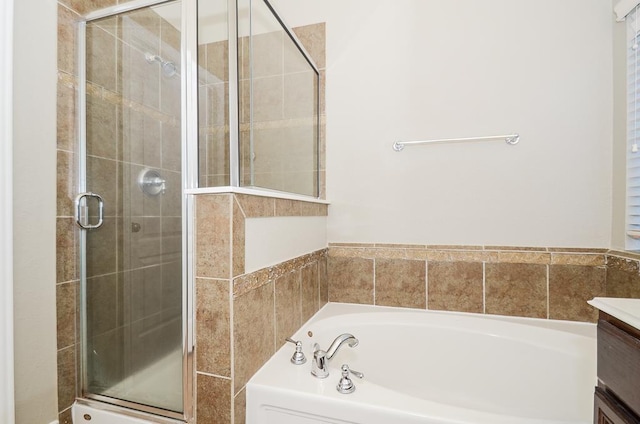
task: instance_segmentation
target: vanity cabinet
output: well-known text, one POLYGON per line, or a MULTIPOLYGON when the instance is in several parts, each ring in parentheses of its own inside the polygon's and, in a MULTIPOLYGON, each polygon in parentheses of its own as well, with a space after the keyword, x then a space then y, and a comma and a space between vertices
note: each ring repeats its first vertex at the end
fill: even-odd
POLYGON ((594 424, 633 424, 640 423, 640 420, 630 411, 623 405, 605 391, 597 387, 595 394, 595 400, 594 405, 595 409, 594 424))
POLYGON ((597 369, 598 381, 594 397, 594 424, 640 424, 640 330, 606 313, 601 311, 599 318, 597 330, 597 369))

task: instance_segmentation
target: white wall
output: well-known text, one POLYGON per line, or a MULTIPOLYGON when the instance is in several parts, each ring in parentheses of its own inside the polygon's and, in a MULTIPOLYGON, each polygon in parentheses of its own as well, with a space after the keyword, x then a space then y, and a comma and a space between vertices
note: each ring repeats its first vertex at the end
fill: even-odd
POLYGON ((307 217, 285 217, 251 218, 245 220, 245 272, 248 273, 326 248, 327 244, 327 235, 326 230, 327 218, 320 216, 311 216, 307 217))
POLYGON ((327 196, 331 203, 327 238, 332 242, 362 242, 609 247, 611 226, 612 133, 612 9, 610 0, 273 0, 290 25, 327 21, 327 196), (520 144, 512 148, 500 142, 413 147, 397 154, 390 147, 394 140, 480 136, 517 132, 522 136, 520 144))
POLYGON ((612 212, 611 248, 624 250, 626 241, 626 170, 627 138, 626 129, 627 125, 626 106, 627 101, 626 82, 626 57, 627 53, 626 22, 614 22, 613 52, 614 62, 614 75, 613 79, 614 101, 613 115, 614 119, 613 144, 612 212))
POLYGON ((56 67, 57 3, 53 0, 20 0, 15 2, 14 39, 14 143, 13 147, 14 281, 15 384, 16 424, 42 424, 54 421, 57 417, 55 276, 56 226, 56 67))
MULTIPOLYGON (((12 207, 0 207, 0 422, 7 423, 13 423, 15 418, 14 407, 14 362, 13 339, 13 230, 12 207)), ((12 80, 13 26, 13 0, 0 2, 0 136, 0 205, 12 205, 12 80)))

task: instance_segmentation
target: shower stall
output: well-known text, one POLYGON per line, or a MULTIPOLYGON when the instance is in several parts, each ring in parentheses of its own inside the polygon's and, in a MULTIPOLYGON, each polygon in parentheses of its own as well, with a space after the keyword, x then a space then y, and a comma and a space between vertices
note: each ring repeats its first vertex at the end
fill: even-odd
POLYGON ((191 422, 193 418, 193 395, 194 307, 192 242, 193 196, 210 192, 232 192, 239 189, 280 191, 318 198, 319 72, 297 38, 267 0, 134 0, 88 14, 78 25, 78 190, 75 207, 80 234, 80 397, 102 405, 191 422))

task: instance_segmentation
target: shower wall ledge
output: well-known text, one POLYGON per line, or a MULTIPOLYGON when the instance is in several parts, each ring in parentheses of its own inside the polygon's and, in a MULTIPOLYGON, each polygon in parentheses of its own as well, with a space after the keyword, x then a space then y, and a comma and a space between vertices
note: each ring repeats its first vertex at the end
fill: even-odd
POLYGON ((194 195, 205 194, 220 194, 229 193, 242 194, 281 199, 301 201, 313 203, 329 205, 331 203, 326 200, 308 196, 289 193, 272 190, 230 186, 222 186, 220 187, 210 187, 185 190, 185 193, 194 195))

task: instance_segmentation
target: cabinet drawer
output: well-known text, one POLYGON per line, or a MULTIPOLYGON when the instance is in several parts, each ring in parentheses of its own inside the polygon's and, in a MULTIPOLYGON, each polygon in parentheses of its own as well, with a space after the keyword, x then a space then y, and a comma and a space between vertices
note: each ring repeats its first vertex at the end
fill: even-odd
POLYGON ((623 402, 637 414, 640 410, 640 339, 637 338, 606 321, 601 320, 598 322, 597 373, 600 381, 623 402))
POLYGON ((640 420, 631 412, 600 388, 596 387, 594 399, 594 424, 640 424, 640 420))

